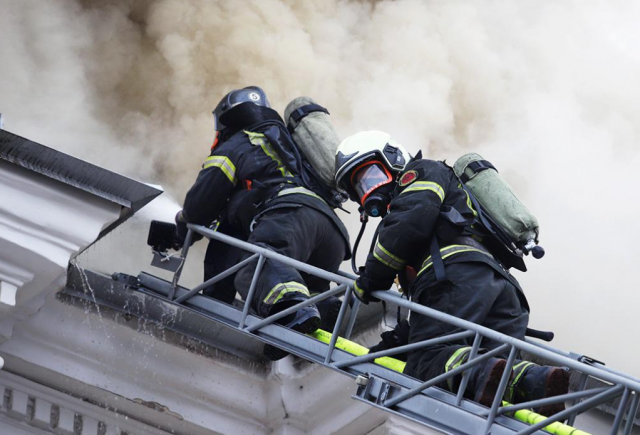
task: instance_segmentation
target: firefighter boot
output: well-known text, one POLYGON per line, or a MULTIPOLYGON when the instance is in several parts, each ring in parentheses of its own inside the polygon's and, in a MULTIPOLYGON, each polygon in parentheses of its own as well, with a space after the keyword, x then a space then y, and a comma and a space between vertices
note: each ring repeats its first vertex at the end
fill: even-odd
MULTIPOLYGON (((507 389, 505 400, 515 404, 569 393, 568 392, 570 375, 567 369, 561 367, 547 366, 542 366, 526 361, 522 361, 514 366, 512 377, 507 389)), ((564 402, 533 408, 533 412, 549 417, 564 410, 565 409, 564 402)))
MULTIPOLYGON (((304 334, 309 334, 315 332, 320 325, 321 321, 320 313, 314 304, 303 308, 290 315, 276 321, 279 324, 304 334)), ((286 357, 289 353, 276 347, 269 345, 265 345, 263 353, 266 358, 272 361, 276 361, 286 357)), ((282 311, 304 300, 296 298, 274 304, 269 311, 269 316, 282 311)))
POLYGON ((331 296, 318 302, 317 305, 318 310, 320 313, 322 322, 319 328, 330 332, 333 330, 339 314, 342 303, 340 299, 334 296, 331 296))
POLYGON ((502 376, 507 362, 504 359, 492 358, 484 363, 471 369, 470 370, 469 382, 467 387, 465 396, 487 407, 491 407, 495 397, 502 376))

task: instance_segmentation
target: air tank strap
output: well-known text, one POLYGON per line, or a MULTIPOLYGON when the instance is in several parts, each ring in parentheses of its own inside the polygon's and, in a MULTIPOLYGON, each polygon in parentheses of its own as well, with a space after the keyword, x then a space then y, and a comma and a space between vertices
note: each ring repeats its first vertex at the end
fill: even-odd
POLYGON ((474 161, 468 164, 460 179, 464 183, 470 180, 470 176, 466 172, 467 167, 473 171, 474 175, 484 170, 488 169, 492 169, 498 172, 494 165, 492 165, 489 161, 485 160, 481 160, 477 161, 474 161))
POLYGON ((322 112, 328 115, 330 114, 327 109, 317 104, 308 104, 297 109, 291 113, 287 127, 287 128, 291 134, 299 122, 305 117, 311 113, 316 112, 322 112))

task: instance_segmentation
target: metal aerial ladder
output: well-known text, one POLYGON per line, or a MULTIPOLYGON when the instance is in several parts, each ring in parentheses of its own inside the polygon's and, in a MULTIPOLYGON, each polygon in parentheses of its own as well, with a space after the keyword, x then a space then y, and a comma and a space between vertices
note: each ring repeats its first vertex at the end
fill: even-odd
POLYGON ((458 434, 511 434, 524 435, 541 433, 570 434, 586 434, 572 427, 577 415, 604 404, 617 402, 617 410, 609 434, 631 434, 640 401, 640 380, 607 367, 588 357, 561 351, 533 340, 522 341, 481 326, 408 301, 395 292, 378 291, 373 293, 376 298, 455 326, 460 332, 371 354, 367 350, 348 340, 353 330, 359 303, 352 293, 352 286, 355 276, 342 272, 334 274, 201 226, 189 225, 189 232, 179 257, 155 252, 154 265, 175 271, 172 284, 143 272, 138 278, 141 291, 157 296, 168 302, 181 305, 214 322, 219 323, 295 355, 356 379, 357 389, 352 397, 389 412, 400 415, 445 433, 458 434), (248 312, 266 259, 279 262, 338 284, 328 291, 264 319, 248 312), (580 373, 578 388, 567 394, 514 405, 501 402, 512 368, 521 351, 580 373), (233 246, 252 253, 247 259, 190 290, 179 286, 180 275, 195 233, 233 246), (469 361, 457 368, 426 382, 422 382, 398 372, 401 361, 393 359, 393 355, 418 349, 422 347, 472 337, 473 341, 469 361), (313 336, 304 335, 274 323, 302 308, 333 295, 344 297, 332 334, 320 331, 313 336), (463 398, 468 379, 469 369, 498 354, 508 353, 507 364, 492 406, 488 408, 463 398), (249 263, 258 261, 243 310, 199 294, 201 290, 233 274, 249 263), (538 416, 527 409, 567 401, 568 408, 550 418, 538 416), (434 386, 456 375, 463 375, 457 396, 434 386), (482 354, 477 353, 484 337, 502 343, 498 348, 482 354), (599 386, 585 389, 590 378, 598 380, 599 386), (338 337, 346 321, 345 338, 338 337), (350 315, 346 315, 351 298, 353 302, 350 315))

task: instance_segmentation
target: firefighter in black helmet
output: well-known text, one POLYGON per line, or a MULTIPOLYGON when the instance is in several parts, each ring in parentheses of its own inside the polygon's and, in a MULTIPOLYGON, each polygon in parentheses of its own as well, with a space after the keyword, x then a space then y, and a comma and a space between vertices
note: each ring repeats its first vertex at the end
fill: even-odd
MULTIPOLYGON (((213 111, 217 134, 209 156, 205 161, 195 183, 186 195, 183 209, 177 216, 179 238, 184 239, 187 223, 209 226, 216 220, 219 224, 219 230, 295 259, 334 272, 349 254, 349 244, 346 229, 322 195, 312 190, 296 170, 295 152, 291 152, 292 141, 282 119, 270 106, 267 97, 261 88, 253 86, 229 92, 213 111)), ((330 288, 327 281, 307 275, 281 263, 266 260, 252 303, 252 309, 262 317, 272 315, 309 298, 311 293, 320 293, 330 288)), ((209 278, 222 270, 214 266, 220 261, 227 268, 249 256, 219 243, 211 242, 205 258, 205 278, 209 278)), ((321 325, 321 319, 317 307, 312 304, 279 322, 303 333, 313 332, 321 325)), ((235 289, 246 298, 257 262, 253 262, 239 271, 235 277, 235 289)), ((274 358, 286 355, 279 352, 274 358)))
MULTIPOLYGON (((490 328, 515 338, 524 339, 530 313, 527 301, 517 281, 505 270, 493 250, 480 241, 475 209, 451 168, 444 163, 420 158, 413 158, 385 132, 369 131, 351 136, 341 143, 336 154, 336 185, 361 205, 369 216, 383 217, 378 229, 378 238, 354 286, 355 294, 365 303, 369 303, 371 290, 389 290, 397 274, 409 289, 411 300, 428 307, 490 328), (407 284, 408 271, 414 276, 413 284, 407 284)), ((522 360, 515 365, 505 399, 516 403, 567 392, 568 376, 564 368, 542 367, 522 360)), ((471 348, 467 339, 424 347, 409 353, 405 373, 420 379, 428 380, 458 367, 467 361, 471 348)), ((389 346, 389 342, 401 344, 418 342, 458 332, 454 326, 412 312, 409 323, 401 322, 395 332, 386 335, 376 350, 389 346)), ((466 396, 487 406, 491 406, 506 363, 503 358, 493 358, 471 370, 466 396)), ((439 385, 452 391, 457 391, 461 376, 439 385)), ((537 410, 542 413, 553 414, 565 408, 558 404, 537 410)), ((482 341, 482 352, 496 348, 500 343, 486 339, 482 341)))

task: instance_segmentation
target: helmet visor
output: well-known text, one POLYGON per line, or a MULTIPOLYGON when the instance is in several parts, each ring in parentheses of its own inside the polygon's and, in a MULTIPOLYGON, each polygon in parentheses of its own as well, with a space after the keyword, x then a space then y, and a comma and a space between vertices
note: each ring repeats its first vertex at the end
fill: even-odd
POLYGON ((362 205, 366 199, 373 191, 382 186, 392 182, 392 177, 390 171, 381 163, 377 161, 368 161, 361 165, 353 171, 351 178, 351 183, 357 194, 360 199, 362 205))
POLYGON ((220 123, 219 118, 215 112, 215 111, 211 113, 213 113, 214 121, 214 128, 216 132, 218 132, 224 129, 225 126, 220 123))

